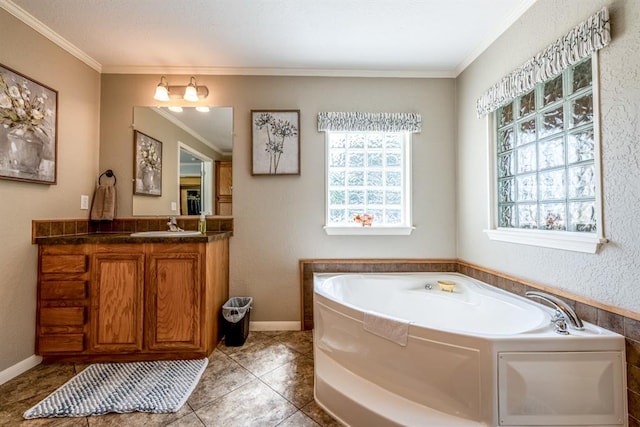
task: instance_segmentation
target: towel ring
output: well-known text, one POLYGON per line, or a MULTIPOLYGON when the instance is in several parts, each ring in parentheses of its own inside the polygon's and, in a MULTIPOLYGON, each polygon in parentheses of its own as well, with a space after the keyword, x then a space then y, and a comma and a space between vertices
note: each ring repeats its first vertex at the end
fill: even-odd
POLYGON ((116 176, 115 175, 111 169, 108 169, 99 176, 98 183, 100 186, 101 182, 101 178, 106 175, 109 178, 113 178, 114 180, 114 185, 116 184, 117 180, 116 176))

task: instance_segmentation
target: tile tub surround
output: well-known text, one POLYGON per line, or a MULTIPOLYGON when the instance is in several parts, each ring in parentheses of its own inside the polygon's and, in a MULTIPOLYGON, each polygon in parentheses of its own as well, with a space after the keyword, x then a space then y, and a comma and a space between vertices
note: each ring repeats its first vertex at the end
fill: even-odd
POLYGON ((137 425, 144 426, 232 426, 297 427, 340 426, 316 404, 313 398, 313 358, 312 335, 310 331, 285 331, 279 332, 251 332, 242 347, 227 347, 221 342, 209 357, 210 362, 200 381, 186 403, 176 414, 150 414, 146 413, 112 414, 90 417, 23 420, 21 414, 87 366, 79 364, 42 364, 0 386, 0 425, 12 425, 103 426, 137 425))
MULTIPOLYGON (((163 231, 167 229, 168 216, 156 217, 139 217, 117 218, 112 221, 91 221, 87 219, 54 219, 32 220, 32 244, 39 237, 52 237, 110 233, 128 233, 150 231, 163 231)), ((209 216, 207 220, 207 232, 229 232, 233 233, 234 225, 233 217, 209 216)), ((199 217, 190 216, 176 216, 179 227, 188 230, 197 230, 199 217)))
POLYGON ((301 310, 302 326, 305 330, 313 328, 313 273, 430 272, 457 272, 521 296, 530 290, 540 290, 556 295, 572 306, 578 315, 584 320, 625 336, 626 341, 628 416, 629 427, 640 427, 640 314, 605 305, 589 299, 573 295, 551 287, 523 280, 460 260, 440 259, 380 259, 376 260, 358 259, 301 259, 299 263, 301 294, 301 310))

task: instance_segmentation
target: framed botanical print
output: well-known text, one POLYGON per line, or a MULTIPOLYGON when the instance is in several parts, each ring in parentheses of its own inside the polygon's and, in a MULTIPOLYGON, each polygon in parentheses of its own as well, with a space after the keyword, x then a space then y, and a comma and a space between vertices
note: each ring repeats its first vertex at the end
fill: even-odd
POLYGON ((252 175, 300 175, 300 153, 299 110, 251 110, 252 136, 252 175))

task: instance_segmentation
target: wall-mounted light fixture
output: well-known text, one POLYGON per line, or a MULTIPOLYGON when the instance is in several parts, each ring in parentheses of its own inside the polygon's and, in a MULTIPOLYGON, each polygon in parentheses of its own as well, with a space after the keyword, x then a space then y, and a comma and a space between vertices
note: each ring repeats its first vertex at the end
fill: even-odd
POLYGON ((162 75, 160 82, 157 86, 155 91, 154 98, 159 101, 168 102, 172 98, 180 98, 192 102, 196 102, 207 97, 209 93, 207 86, 198 86, 195 77, 190 77, 189 85, 183 86, 178 86, 168 85, 166 77, 162 75))

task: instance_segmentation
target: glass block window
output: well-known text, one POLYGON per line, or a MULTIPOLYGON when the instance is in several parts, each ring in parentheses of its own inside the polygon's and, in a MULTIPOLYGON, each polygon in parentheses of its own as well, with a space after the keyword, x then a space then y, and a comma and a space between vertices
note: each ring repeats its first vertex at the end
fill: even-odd
POLYGON ((409 132, 344 132, 330 131, 326 133, 327 143, 327 200, 326 227, 376 228, 381 227, 410 227, 410 193, 409 189, 410 169, 409 147, 411 137, 409 132), (362 224, 364 215, 371 216, 372 220, 370 224, 362 224))
POLYGON ((592 60, 589 58, 567 69, 560 75, 537 85, 534 89, 500 108, 496 111, 496 123, 497 227, 505 229, 532 229, 565 231, 583 233, 595 233, 599 225, 597 221, 596 190, 599 186, 595 160, 593 83, 592 60))

